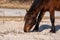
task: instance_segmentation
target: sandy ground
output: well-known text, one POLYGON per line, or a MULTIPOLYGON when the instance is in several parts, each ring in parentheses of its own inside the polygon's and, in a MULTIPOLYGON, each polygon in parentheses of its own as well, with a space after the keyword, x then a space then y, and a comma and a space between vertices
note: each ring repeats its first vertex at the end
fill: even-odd
POLYGON ((60 40, 60 20, 59 22, 60 19, 56 19, 55 23, 56 27, 56 33, 50 33, 48 32, 52 29, 49 28, 51 28, 51 24, 49 19, 43 19, 41 23, 40 22, 39 32, 29 32, 27 33, 23 32, 24 25, 24 21, 3 21, 5 22, 1 21, 0 22, 0 40, 60 40))

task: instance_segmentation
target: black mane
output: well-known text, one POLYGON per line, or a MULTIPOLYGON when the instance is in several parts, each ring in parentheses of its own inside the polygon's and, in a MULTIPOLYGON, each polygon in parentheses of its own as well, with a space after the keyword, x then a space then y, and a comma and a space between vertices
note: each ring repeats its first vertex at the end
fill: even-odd
POLYGON ((37 5, 39 4, 39 0, 34 0, 34 3, 33 1, 31 8, 30 6, 29 12, 32 12, 37 5))

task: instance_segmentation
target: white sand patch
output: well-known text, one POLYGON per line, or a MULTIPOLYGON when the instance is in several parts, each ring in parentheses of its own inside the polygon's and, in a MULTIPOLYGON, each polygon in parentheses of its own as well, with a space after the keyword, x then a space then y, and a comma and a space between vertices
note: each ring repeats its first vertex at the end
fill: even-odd
POLYGON ((40 26, 39 31, 41 32, 29 32, 27 33, 23 32, 24 25, 24 21, 5 21, 3 24, 3 21, 0 21, 0 40, 60 40, 60 26, 59 28, 60 24, 60 20, 59 22, 60 19, 56 19, 55 23, 56 27, 56 33, 49 33, 49 32, 51 29, 50 30, 51 26, 50 19, 44 19, 46 20, 42 20, 42 23, 41 21, 39 28, 40 26))

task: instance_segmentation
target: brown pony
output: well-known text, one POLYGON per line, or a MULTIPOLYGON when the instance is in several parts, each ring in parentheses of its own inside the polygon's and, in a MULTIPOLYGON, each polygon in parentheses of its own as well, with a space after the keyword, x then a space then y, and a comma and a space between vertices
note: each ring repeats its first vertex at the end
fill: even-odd
POLYGON ((38 31, 39 26, 38 28, 38 26, 41 21, 43 16, 44 16, 45 12, 48 11, 50 12, 50 18, 52 26, 51 30, 50 31, 50 32, 55 33, 56 32, 54 23, 55 21, 55 13, 54 13, 56 9, 56 11, 60 11, 60 0, 38 0, 37 2, 35 1, 32 3, 34 4, 34 2, 37 4, 31 6, 30 10, 29 10, 25 16, 25 23, 24 28, 24 32, 29 32, 31 28, 35 25, 35 29, 34 27, 33 31, 38 31), (39 14, 39 16, 37 15, 39 14), (39 12, 40 12, 41 13, 39 13, 39 12), (37 17, 38 16, 38 19, 37 17), (36 19, 37 19, 37 20, 36 21, 36 19))

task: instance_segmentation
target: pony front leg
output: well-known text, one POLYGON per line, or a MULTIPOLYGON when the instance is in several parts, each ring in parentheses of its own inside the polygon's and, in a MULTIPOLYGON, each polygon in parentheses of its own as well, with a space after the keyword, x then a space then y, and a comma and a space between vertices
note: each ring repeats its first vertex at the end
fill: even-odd
POLYGON ((50 18, 52 26, 51 30, 50 31, 50 32, 55 33, 56 32, 54 23, 55 21, 55 15, 53 10, 51 10, 50 13, 50 18))
POLYGON ((55 33, 56 32, 54 22, 55 22, 55 18, 51 17, 53 18, 49 18, 51 19, 52 27, 50 31, 50 32, 55 33))
POLYGON ((46 10, 42 9, 39 14, 36 22, 35 29, 34 27, 33 31, 38 31, 39 29, 39 24, 41 21, 45 13, 45 11, 46 10))

